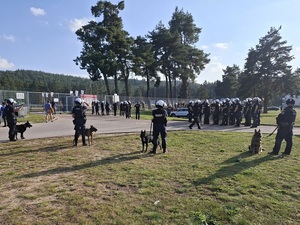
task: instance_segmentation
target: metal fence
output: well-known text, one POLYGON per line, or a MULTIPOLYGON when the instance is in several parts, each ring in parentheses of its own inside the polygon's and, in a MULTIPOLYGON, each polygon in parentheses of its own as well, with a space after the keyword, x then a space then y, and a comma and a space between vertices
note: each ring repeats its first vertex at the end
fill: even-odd
MULTIPOLYGON (((13 98, 17 102, 16 104, 17 106, 22 104, 25 106, 19 112, 19 116, 24 116, 31 112, 43 112, 44 104, 49 100, 54 103, 56 112, 70 112, 74 106, 74 102, 75 98, 80 97, 70 93, 41 92, 18 91, 6 90, 0 90, 0 98, 1 102, 9 98, 13 98)), ((180 107, 185 107, 188 103, 189 100, 185 99, 180 99, 176 98, 172 99, 155 97, 148 97, 150 98, 139 96, 140 97, 134 96, 118 96, 118 99, 115 99, 113 95, 93 95, 93 99, 88 99, 88 102, 91 103, 91 101, 102 101, 107 102, 111 105, 115 102, 130 101, 133 106, 138 102, 142 103, 145 109, 152 109, 154 106, 156 101, 161 99, 165 101, 169 107, 171 107, 174 109, 180 107)))

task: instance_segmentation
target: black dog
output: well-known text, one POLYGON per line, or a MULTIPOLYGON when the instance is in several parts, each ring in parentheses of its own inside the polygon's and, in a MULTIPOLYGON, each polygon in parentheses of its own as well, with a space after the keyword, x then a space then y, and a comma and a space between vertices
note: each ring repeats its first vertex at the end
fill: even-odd
POLYGON ((23 135, 27 128, 33 127, 32 126, 29 122, 28 120, 26 123, 18 125, 16 125, 15 134, 16 141, 17 139, 18 141, 17 134, 18 133, 22 134, 21 135, 21 139, 25 139, 24 135, 23 135))
MULTIPOLYGON (((152 144, 153 140, 153 136, 151 134, 147 134, 146 130, 141 130, 140 136, 142 144, 143 150, 142 148, 142 152, 147 152, 148 148, 148 144, 151 142, 152 144)), ((158 140, 158 144, 160 147, 161 150, 161 147, 159 139, 158 140)))

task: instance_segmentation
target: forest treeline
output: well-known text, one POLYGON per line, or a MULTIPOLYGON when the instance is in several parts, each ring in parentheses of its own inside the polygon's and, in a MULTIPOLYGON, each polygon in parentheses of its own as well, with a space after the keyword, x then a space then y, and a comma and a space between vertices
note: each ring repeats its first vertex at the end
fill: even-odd
MULTIPOLYGON (((27 70, 17 70, 13 71, 9 70, 3 71, 0 70, 0 90, 7 90, 26 91, 35 92, 45 92, 66 93, 77 90, 84 90, 86 94, 106 95, 106 88, 103 80, 93 81, 88 78, 84 78, 70 75, 56 74, 39 71, 27 70)), ((213 98, 214 92, 213 88, 214 84, 212 83, 206 83, 204 86, 196 83, 189 87, 190 98, 213 98), (211 95, 207 94, 210 90, 211 95), (203 92, 201 95, 201 88, 203 92)), ((129 96, 146 96, 146 81, 143 79, 129 79, 129 96)), ((163 97, 165 93, 165 86, 163 81, 158 88, 153 81, 150 88, 150 97, 163 97)), ((123 82, 118 80, 120 89, 119 95, 127 97, 123 82)), ((111 79, 108 80, 110 86, 114 87, 114 81, 111 79)), ((180 89, 180 81, 177 84, 177 89, 180 89)), ((177 98, 181 98, 178 94, 177 98)))

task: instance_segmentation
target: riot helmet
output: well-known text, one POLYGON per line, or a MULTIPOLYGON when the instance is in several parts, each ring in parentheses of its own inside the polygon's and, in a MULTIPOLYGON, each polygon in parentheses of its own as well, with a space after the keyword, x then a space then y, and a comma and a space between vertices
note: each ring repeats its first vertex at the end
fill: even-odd
POLYGON ((155 106, 161 108, 163 108, 165 106, 165 102, 163 100, 159 100, 157 101, 155 106))
POLYGON ((76 103, 74 104, 81 105, 82 103, 82 99, 80 98, 76 98, 74 102, 76 103))

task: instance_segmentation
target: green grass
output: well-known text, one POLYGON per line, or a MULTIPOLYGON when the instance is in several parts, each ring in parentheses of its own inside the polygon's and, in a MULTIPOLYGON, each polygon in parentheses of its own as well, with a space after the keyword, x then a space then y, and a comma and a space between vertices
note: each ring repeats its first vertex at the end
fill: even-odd
POLYGON ((25 140, 13 143, 5 142, 0 144, 0 224, 126 224, 195 224, 242 225, 265 224, 279 225, 286 224, 297 224, 300 219, 299 207, 300 201, 299 185, 300 181, 300 169, 298 165, 300 153, 295 148, 300 145, 300 137, 294 137, 294 148, 291 156, 282 158, 267 155, 266 152, 272 149, 274 142, 274 136, 263 139, 264 152, 259 155, 250 155, 247 150, 251 137, 251 133, 239 133, 196 131, 168 132, 168 154, 162 154, 160 150, 156 156, 140 153, 141 145, 138 134, 117 136, 97 135, 94 140, 94 145, 87 147, 72 147, 72 137, 67 137, 33 140, 25 140))

